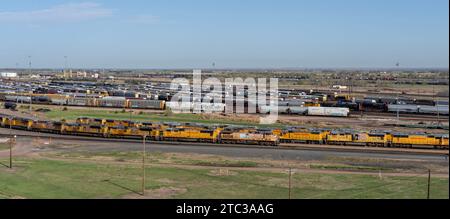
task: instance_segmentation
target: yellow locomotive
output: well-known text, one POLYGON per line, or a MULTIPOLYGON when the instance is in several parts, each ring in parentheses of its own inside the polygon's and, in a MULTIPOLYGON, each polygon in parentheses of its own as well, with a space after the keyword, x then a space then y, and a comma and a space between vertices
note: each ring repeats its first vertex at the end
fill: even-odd
POLYGON ((386 147, 390 146, 391 139, 391 135, 389 133, 377 132, 372 132, 366 133, 362 132, 364 133, 357 133, 353 134, 353 143, 356 144, 368 146, 375 146, 386 147))
POLYGON ((37 120, 32 122, 31 129, 32 131, 41 132, 51 133, 60 134, 63 126, 63 123, 61 122, 47 121, 43 121, 37 120))
POLYGON ((412 147, 416 145, 427 146, 432 146, 438 148, 447 148, 448 150, 448 142, 449 136, 447 135, 438 135, 416 134, 410 134, 394 133, 396 134, 392 134, 392 146, 397 147, 412 147))
POLYGON ((286 130, 278 129, 273 130, 273 134, 278 135, 279 137, 281 142, 288 143, 297 143, 318 144, 323 144, 329 131, 324 129, 309 129, 301 127, 291 127, 286 130))
POLYGON ((220 134, 219 138, 219 142, 225 144, 247 144, 266 145, 275 146, 279 145, 280 141, 279 136, 272 133, 273 132, 259 131, 253 131, 246 129, 224 129, 220 134))
POLYGON ((74 123, 64 123, 62 126, 61 130, 61 134, 72 135, 92 136, 99 137, 108 137, 108 127, 105 126, 89 125, 74 123))
POLYGON ((326 142, 327 144, 340 145, 346 145, 353 142, 353 134, 351 131, 339 130, 335 130, 326 135, 326 142))
POLYGON ((159 131, 161 132, 160 136, 160 140, 171 141, 184 141, 205 142, 216 143, 219 135, 222 129, 220 128, 200 129, 202 128, 190 128, 184 127, 182 128, 167 128, 163 130, 159 131))
POLYGON ((108 137, 125 138, 131 138, 140 139, 144 137, 151 137, 151 129, 132 127, 123 127, 117 126, 115 127, 109 127, 108 130, 107 135, 108 137))

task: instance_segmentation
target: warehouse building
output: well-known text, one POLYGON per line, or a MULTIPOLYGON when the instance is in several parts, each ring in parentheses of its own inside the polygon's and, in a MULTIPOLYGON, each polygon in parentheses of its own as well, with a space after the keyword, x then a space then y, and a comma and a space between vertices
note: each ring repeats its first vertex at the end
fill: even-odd
POLYGON ((14 72, 1 72, 0 75, 1 78, 14 78, 18 77, 18 74, 14 72))

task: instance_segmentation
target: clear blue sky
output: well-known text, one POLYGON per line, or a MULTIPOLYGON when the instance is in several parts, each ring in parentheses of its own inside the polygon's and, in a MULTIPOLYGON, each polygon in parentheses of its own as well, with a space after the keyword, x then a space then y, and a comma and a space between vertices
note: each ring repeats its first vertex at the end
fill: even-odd
POLYGON ((449 67, 449 0, 443 0, 168 0, 95 0, 81 1, 39 0, 2 0, 0 6, 0 67, 27 67, 27 56, 32 56, 32 67, 50 67, 59 68, 64 66, 64 56, 68 56, 68 62, 71 67, 94 68, 187 68, 210 67, 214 61, 217 68, 238 67, 248 68, 257 67, 265 68, 296 67, 392 67, 399 61, 402 67, 449 67))

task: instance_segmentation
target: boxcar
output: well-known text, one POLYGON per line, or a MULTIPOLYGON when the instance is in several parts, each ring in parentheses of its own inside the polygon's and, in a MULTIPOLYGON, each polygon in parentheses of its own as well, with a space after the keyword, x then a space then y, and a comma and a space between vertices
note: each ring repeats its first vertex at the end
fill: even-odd
POLYGON ((155 100, 147 100, 135 99, 132 99, 128 100, 128 106, 129 108, 148 109, 152 109, 163 110, 165 107, 165 101, 155 100))

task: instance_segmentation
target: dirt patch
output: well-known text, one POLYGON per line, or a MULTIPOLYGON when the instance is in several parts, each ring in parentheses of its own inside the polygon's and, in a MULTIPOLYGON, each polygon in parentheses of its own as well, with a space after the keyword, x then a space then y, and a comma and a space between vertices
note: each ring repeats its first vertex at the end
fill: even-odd
POLYGON ((155 181, 166 184, 171 184, 175 183, 175 181, 170 179, 164 178, 162 179, 158 179, 155 181))
POLYGON ((228 169, 215 169, 210 171, 209 171, 208 175, 213 176, 233 176, 239 174, 235 171, 232 171, 228 169))
POLYGON ((140 194, 134 193, 126 195, 121 198, 126 199, 166 199, 171 198, 176 195, 182 194, 187 192, 187 188, 185 188, 166 187, 168 188, 163 188, 150 190, 146 190, 144 196, 140 194))

